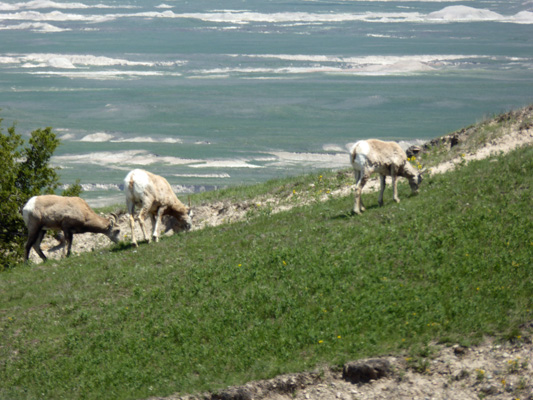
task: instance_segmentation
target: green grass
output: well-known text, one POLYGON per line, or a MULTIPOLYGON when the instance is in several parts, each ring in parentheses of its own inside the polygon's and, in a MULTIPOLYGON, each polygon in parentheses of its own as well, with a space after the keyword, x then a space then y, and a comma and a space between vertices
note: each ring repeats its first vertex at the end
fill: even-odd
MULTIPOLYGON (((0 398, 43 398, 134 399, 211 390, 326 364, 334 365, 362 357, 393 353, 424 354, 432 341, 474 343, 487 334, 509 339, 517 334, 519 325, 533 319, 533 224, 531 205, 533 182, 533 147, 528 147, 506 155, 469 163, 456 171, 425 179, 418 196, 409 197, 410 189, 405 183, 399 185, 401 204, 395 204, 388 189, 384 208, 377 208, 377 193, 366 194, 367 213, 352 217, 353 195, 300 207, 279 214, 257 211, 243 222, 163 238, 160 243, 133 248, 124 243, 107 250, 38 265, 20 266, 0 275, 0 398)), ((345 181, 342 174, 279 181, 248 191, 250 198, 260 193, 293 193, 312 187, 316 192, 345 181)), ((229 194, 238 198, 238 187, 229 194)))

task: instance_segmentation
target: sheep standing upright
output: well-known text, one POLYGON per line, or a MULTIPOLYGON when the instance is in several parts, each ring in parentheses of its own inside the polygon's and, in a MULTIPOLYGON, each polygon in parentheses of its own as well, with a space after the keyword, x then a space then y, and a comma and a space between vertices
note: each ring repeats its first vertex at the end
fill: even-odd
POLYGON ((135 236, 134 227, 136 218, 139 222, 145 240, 151 243, 151 238, 147 236, 144 223, 148 213, 152 219, 153 230, 152 235, 156 243, 159 239, 158 229, 163 215, 169 215, 174 217, 177 221, 173 229, 184 229, 188 230, 192 227, 191 216, 191 209, 182 204, 176 196, 167 180, 162 177, 141 169, 136 169, 129 172, 124 181, 124 188, 126 196, 126 200, 127 210, 130 215, 130 223, 132 235, 132 242, 134 246, 138 246, 135 236), (135 208, 137 205, 140 209, 139 213, 135 215, 135 208))
POLYGON ((393 192, 393 197, 396 202, 400 202, 397 192, 397 176, 408 178, 412 193, 417 193, 419 185, 422 181, 422 175, 425 170, 419 172, 408 162, 406 154, 400 146, 395 142, 387 142, 375 139, 368 139, 359 141, 353 145, 350 151, 350 159, 354 172, 356 182, 355 193, 355 200, 353 212, 360 215, 365 209, 361 200, 362 189, 370 177, 371 173, 378 172, 381 176, 381 188, 378 201, 379 205, 383 206, 383 198, 386 176, 392 176, 393 192))
POLYGON ((25 247, 25 252, 24 259, 28 260, 32 246, 43 260, 47 259, 40 247, 41 242, 45 234, 45 230, 52 229, 62 230, 65 238, 67 251, 67 258, 71 253, 73 234, 90 232, 93 233, 102 233, 109 237, 115 243, 119 241, 120 230, 114 226, 118 218, 113 213, 109 219, 100 216, 94 212, 84 200, 78 197, 67 197, 52 195, 33 196, 24 206, 22 212, 25 223, 28 229, 28 238, 25 247))

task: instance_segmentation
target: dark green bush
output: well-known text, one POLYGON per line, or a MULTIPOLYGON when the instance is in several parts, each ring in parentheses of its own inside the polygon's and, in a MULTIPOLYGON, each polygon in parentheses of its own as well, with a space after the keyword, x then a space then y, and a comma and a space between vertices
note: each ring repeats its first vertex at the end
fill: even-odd
POLYGON ((1 125, 3 119, 0 119, 0 252, 0 271, 19 262, 22 256, 22 245, 25 239, 26 231, 20 210, 28 199, 35 195, 46 193, 52 193, 59 185, 57 169, 49 166, 50 158, 60 142, 50 127, 33 131, 27 143, 23 140, 22 136, 15 132, 15 125, 10 126, 5 133, 1 125))

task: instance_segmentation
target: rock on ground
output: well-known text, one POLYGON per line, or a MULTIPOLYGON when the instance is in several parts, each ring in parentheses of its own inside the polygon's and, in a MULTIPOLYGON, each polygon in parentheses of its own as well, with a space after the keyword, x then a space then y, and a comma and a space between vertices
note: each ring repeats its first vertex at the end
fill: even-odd
POLYGON ((284 375, 268 380, 250 382, 244 385, 232 387, 217 392, 183 396, 153 397, 148 400, 391 400, 471 400, 476 399, 499 400, 533 400, 533 345, 529 336, 533 323, 528 327, 524 327, 526 336, 515 340, 515 342, 499 344, 489 338, 481 345, 469 348, 458 346, 433 345, 433 355, 415 365, 424 365, 424 369, 414 368, 411 360, 402 356, 367 359, 345 364, 343 369, 337 368, 325 368, 316 371, 284 375))

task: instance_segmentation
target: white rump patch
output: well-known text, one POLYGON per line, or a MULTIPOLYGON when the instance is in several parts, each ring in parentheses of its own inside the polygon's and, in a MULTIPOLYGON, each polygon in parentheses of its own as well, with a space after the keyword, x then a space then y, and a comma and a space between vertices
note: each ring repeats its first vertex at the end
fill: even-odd
POLYGON ((24 220, 26 225, 28 225, 29 217, 29 215, 33 213, 35 209, 35 205, 37 197, 35 196, 34 196, 27 202, 23 209, 23 218, 24 220))
POLYGON ((356 143, 357 153, 359 155, 361 155, 367 157, 370 152, 370 147, 367 141, 363 140, 356 143))
POLYGON ((126 177, 124 181, 125 186, 125 190, 128 196, 132 196, 137 199, 142 198, 144 193, 146 189, 150 184, 150 179, 147 173, 140 169, 135 169, 130 172, 126 177), (130 181, 133 180, 133 184, 132 191, 129 190, 130 186, 130 181))
POLYGON ((363 171, 366 164, 368 156, 371 150, 370 146, 367 141, 363 140, 356 142, 353 146, 351 150, 351 154, 356 153, 355 159, 354 159, 352 164, 355 169, 363 171))

